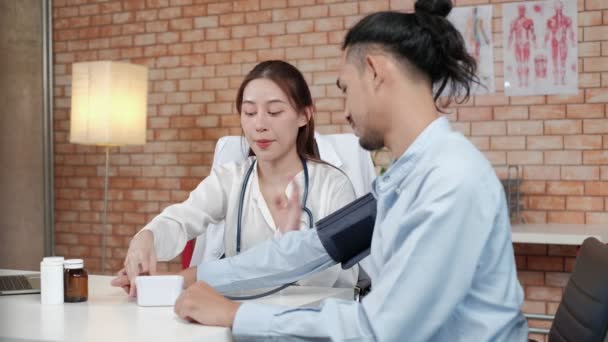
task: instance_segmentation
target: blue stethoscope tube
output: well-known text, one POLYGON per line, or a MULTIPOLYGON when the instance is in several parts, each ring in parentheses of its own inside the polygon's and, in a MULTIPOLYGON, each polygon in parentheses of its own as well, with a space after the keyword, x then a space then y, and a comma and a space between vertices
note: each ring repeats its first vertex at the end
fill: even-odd
MULTIPOLYGON (((249 168, 246 173, 242 185, 240 195, 239 205, 238 210, 237 225, 236 238, 236 254, 240 253, 241 247, 241 238, 243 209, 245 197, 245 194, 248 182, 256 164, 256 160, 254 160, 249 168)), ((304 188, 302 200, 302 209, 308 217, 309 224, 309 228, 313 228, 313 215, 310 209, 305 206, 307 201, 309 186, 309 177, 306 160, 304 158, 300 158, 302 163, 304 175, 304 188)))

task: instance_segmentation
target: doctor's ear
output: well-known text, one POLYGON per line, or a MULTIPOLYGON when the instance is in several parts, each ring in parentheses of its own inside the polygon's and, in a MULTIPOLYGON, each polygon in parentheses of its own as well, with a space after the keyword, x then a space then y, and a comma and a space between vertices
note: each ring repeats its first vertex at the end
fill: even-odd
POLYGON ((298 127, 302 127, 308 124, 308 123, 311 119, 314 112, 314 106, 307 106, 298 116, 298 127))

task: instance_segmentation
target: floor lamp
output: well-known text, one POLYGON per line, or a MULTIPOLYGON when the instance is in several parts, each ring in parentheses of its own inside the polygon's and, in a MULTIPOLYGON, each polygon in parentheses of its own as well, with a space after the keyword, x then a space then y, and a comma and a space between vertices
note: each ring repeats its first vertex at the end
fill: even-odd
POLYGON ((108 230, 107 224, 109 173, 109 156, 110 148, 114 146, 135 145, 143 145, 146 141, 147 81, 147 67, 127 63, 109 61, 79 62, 72 65, 72 85, 70 131, 70 143, 103 146, 105 150, 104 193, 103 198, 102 231, 101 272, 105 274, 106 266, 106 249, 108 230))

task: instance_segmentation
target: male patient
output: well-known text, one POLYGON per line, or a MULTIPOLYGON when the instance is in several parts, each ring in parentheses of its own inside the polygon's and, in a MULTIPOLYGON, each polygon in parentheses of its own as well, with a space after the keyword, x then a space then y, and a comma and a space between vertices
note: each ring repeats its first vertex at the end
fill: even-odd
MULTIPOLYGON (((502 188, 491 165, 465 137, 451 130, 448 120, 437 113, 438 95, 467 98, 475 77, 475 61, 466 51, 462 37, 446 18, 452 6, 450 0, 417 0, 415 13, 385 12, 370 14, 348 31, 344 42, 342 63, 337 85, 345 96, 346 117, 364 148, 371 150, 387 147, 395 160, 384 175, 374 181, 373 193, 377 200, 377 217, 371 247, 369 275, 372 281, 372 291, 360 302, 329 299, 318 309, 304 308, 294 309, 251 302, 237 303, 224 298, 220 293, 241 289, 275 286, 293 281, 334 264, 321 243, 315 230, 290 232, 280 240, 271 240, 231 258, 203 264, 187 272, 191 281, 196 280, 177 301, 174 311, 181 317, 207 325, 231 327, 236 340, 300 339, 323 340, 436 341, 527 341, 527 324, 520 310, 523 300, 522 290, 517 279, 512 246, 509 217, 502 188)), ((300 211, 295 195, 288 205, 293 225, 297 224, 300 211)))

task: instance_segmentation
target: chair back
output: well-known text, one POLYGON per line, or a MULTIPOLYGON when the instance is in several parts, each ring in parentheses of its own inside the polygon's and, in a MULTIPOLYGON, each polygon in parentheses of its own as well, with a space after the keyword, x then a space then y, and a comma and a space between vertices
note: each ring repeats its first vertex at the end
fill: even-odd
POLYGON ((579 252, 573 272, 564 292, 561 302, 556 312, 549 334, 548 342, 600 342, 605 340, 608 329, 608 246, 601 243, 595 238, 587 238, 583 243, 579 252))

